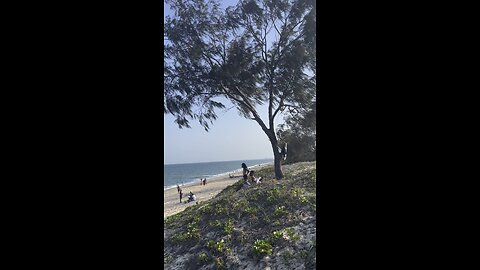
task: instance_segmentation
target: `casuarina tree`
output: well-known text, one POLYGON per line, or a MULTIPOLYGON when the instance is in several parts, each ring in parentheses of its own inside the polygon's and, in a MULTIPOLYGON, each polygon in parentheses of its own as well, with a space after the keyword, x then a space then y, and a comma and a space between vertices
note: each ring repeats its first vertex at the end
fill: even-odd
POLYGON ((303 161, 311 161, 316 159, 316 102, 312 102, 310 106, 306 106, 300 110, 298 110, 287 116, 285 122, 279 126, 277 133, 277 137, 281 144, 288 144, 288 154, 285 163, 291 163, 303 161))
POLYGON ((280 162, 281 156, 274 124, 275 118, 282 114, 286 114, 310 105, 315 99, 316 78, 315 73, 316 30, 315 0, 241 0, 234 6, 222 8, 218 0, 165 0, 174 14, 165 18, 164 35, 164 112, 173 115, 179 127, 190 127, 189 120, 197 120, 208 132, 209 126, 217 118, 216 109, 225 108, 225 100, 229 100, 238 110, 241 115, 257 122, 270 141, 274 156, 275 175, 277 179, 283 178, 280 162), (268 106, 268 118, 262 119, 256 109, 261 105, 268 106))

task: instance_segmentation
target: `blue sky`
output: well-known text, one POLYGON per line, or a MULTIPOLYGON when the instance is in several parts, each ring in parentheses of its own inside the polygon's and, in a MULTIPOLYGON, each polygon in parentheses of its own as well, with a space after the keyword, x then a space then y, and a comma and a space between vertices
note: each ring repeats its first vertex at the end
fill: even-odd
MULTIPOLYGON (((218 161, 239 160, 273 158, 273 152, 269 140, 256 121, 245 118, 239 115, 237 109, 233 108, 227 111, 232 105, 228 100, 225 104, 227 109, 217 111, 218 119, 212 124, 208 133, 195 120, 191 121, 191 128, 179 129, 175 123, 172 115, 164 115, 164 164, 188 163, 218 161)), ((268 113, 268 106, 257 107, 257 109, 264 122, 268 125, 267 117, 268 113)), ((283 123, 283 116, 276 116, 275 125, 283 123)), ((236 0, 230 0, 226 1, 222 1, 224 5, 232 5, 236 3, 236 0)), ((171 12, 164 2, 164 15, 171 15, 171 12)))

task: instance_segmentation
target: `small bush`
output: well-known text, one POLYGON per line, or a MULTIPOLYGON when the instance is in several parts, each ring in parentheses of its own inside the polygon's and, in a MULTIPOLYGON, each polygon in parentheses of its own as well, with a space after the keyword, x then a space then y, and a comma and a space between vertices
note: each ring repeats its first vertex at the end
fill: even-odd
POLYGON ((198 261, 199 265, 201 265, 207 263, 209 259, 208 254, 205 252, 203 252, 199 254, 198 257, 198 261))
POLYGON ((225 247, 225 242, 222 238, 221 240, 216 242, 212 240, 209 240, 207 243, 207 247, 212 249, 219 253, 222 253, 224 251, 225 247))
POLYGON ((275 209, 274 214, 276 217, 280 217, 285 215, 289 213, 288 212, 285 207, 286 206, 280 206, 275 209))
POLYGON ((210 248, 212 248, 212 250, 215 246, 215 241, 213 240, 209 240, 207 243, 207 247, 210 248))
POLYGON ((220 220, 212 220, 214 221, 210 221, 209 224, 211 227, 220 228, 222 225, 220 220))
POLYGON ((171 238, 174 243, 180 243, 184 242, 189 239, 189 236, 185 233, 181 232, 179 233, 173 234, 171 238))
POLYGON ((168 264, 172 262, 173 260, 172 256, 168 255, 169 256, 165 256, 164 259, 164 264, 168 264))
POLYGON ((216 243, 215 246, 215 250, 220 253, 222 252, 225 246, 225 243, 223 239, 222 239, 216 243))
POLYGON ((262 255, 266 254, 267 255, 271 255, 272 253, 272 245, 268 242, 264 240, 257 240, 254 242, 253 249, 253 253, 256 255, 262 255))
POLYGON ((256 207, 250 206, 252 207, 247 207, 245 210, 245 212, 250 214, 254 214, 258 213, 258 209, 256 207))
POLYGON ((283 237, 283 231, 274 231, 273 234, 274 239, 277 240, 283 237))
POLYGON ((227 235, 231 235, 233 231, 234 226, 233 225, 233 221, 234 220, 230 219, 226 222, 225 221, 224 228, 223 226, 224 230, 224 231, 227 235))
POLYGON ((219 257, 216 257, 214 261, 216 269, 224 269, 225 267, 225 265, 223 259, 219 257))
POLYGON ((196 223, 192 223, 187 225, 187 233, 186 233, 188 238, 194 239, 198 239, 200 236, 200 230, 198 228, 196 223))

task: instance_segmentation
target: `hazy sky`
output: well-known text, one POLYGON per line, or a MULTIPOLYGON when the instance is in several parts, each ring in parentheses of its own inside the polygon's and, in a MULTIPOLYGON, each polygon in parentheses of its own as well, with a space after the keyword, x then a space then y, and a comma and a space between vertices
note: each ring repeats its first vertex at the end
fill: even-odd
MULTIPOLYGON (((164 115, 164 164, 205 162, 214 161, 243 160, 254 159, 273 158, 273 151, 267 136, 261 129, 257 122, 241 117, 235 108, 226 112, 222 110, 218 112, 218 118, 207 133, 197 122, 191 122, 192 128, 179 129, 171 115, 164 115)), ((264 120, 267 113, 267 107, 264 106, 258 109, 258 110, 264 120)), ((281 117, 275 123, 276 125, 284 121, 281 117)))
MULTIPOLYGON (((190 124, 192 128, 187 128, 179 129, 175 123, 172 115, 164 115, 164 164, 188 163, 218 161, 239 160, 273 158, 273 152, 268 138, 256 121, 245 118, 239 115, 236 107, 229 110, 217 110, 218 119, 213 124, 207 133, 199 123, 192 120, 190 124)), ((267 117, 268 113, 268 106, 266 105, 256 109, 268 127, 267 117)), ((276 116, 275 125, 283 123, 283 116, 276 116)), ((164 7, 165 15, 171 15, 170 11, 164 2, 164 7)), ((225 4, 233 4, 237 1, 230 0, 222 2, 225 4)), ((233 106, 231 103, 224 103, 227 109, 233 106)))

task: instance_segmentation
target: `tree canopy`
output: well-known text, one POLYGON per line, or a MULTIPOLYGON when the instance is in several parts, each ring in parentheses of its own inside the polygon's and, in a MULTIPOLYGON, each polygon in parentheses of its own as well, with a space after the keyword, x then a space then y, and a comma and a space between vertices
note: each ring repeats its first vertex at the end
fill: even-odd
POLYGON ((285 163, 293 163, 303 161, 312 161, 316 159, 316 102, 312 102, 310 106, 289 115, 286 119, 285 123, 280 126, 277 132, 278 140, 283 144, 288 144, 288 151, 285 163))
MULTIPOLYGON (((174 12, 174 16, 166 17, 164 32, 164 112, 174 115, 179 127, 189 127, 189 120, 197 120, 208 132, 209 126, 217 117, 216 110, 225 106, 218 97, 227 98, 234 104, 242 116, 256 121, 268 137, 273 149, 276 164, 278 156, 274 119, 282 112, 293 112, 311 104, 315 99, 316 78, 315 74, 316 58, 315 0, 240 0, 236 5, 222 9, 218 1, 212 0, 165 0, 174 12), (268 119, 262 119, 255 108, 262 104, 268 105, 268 119)), ((282 178, 280 167, 278 177, 282 178)))

